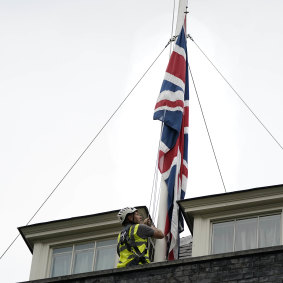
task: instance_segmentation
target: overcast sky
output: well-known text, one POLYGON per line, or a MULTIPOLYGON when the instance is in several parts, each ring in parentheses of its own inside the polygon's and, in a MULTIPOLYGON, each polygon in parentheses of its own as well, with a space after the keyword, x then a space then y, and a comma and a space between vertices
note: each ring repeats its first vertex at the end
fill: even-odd
MULTIPOLYGON (((18 232, 17 227, 24 226, 33 214, 96 134, 169 40, 171 31, 173 0, 116 1, 79 0, 24 0, 0 0, 0 125, 1 135, 0 144, 1 234, 0 249, 1 255, 18 232)), ((152 120, 154 106, 160 89, 169 56, 169 47, 163 54, 113 119, 103 131, 83 158, 31 223, 37 223, 118 209, 127 206, 149 205, 160 132, 160 123, 152 120)), ((282 16, 283 4, 281 0, 195 0, 189 2, 188 30, 196 42, 216 65, 276 138, 283 145, 282 82, 283 58, 283 21, 282 16)), ((188 46, 189 61, 223 176, 227 191, 241 190, 283 183, 282 167, 283 151, 268 135, 190 40, 188 46)), ((195 91, 190 88, 189 177, 186 198, 224 192, 197 101, 195 91)), ((20 237, 0 262, 1 282, 28 281, 32 255, 20 237)))

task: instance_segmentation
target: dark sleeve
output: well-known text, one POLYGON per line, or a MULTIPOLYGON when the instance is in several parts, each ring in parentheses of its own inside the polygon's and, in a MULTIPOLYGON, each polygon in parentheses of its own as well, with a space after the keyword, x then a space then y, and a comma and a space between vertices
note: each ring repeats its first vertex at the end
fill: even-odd
POLYGON ((148 226, 144 224, 140 224, 137 231, 137 235, 142 238, 152 237, 154 233, 154 230, 148 226))

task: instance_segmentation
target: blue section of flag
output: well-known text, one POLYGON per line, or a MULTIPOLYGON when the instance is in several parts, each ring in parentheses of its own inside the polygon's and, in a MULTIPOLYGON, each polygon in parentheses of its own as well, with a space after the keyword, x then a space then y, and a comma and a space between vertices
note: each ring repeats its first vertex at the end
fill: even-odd
POLYGON ((160 92, 162 92, 166 90, 169 90, 173 92, 179 91, 183 91, 184 90, 180 87, 170 82, 171 81, 164 80, 162 84, 160 92))

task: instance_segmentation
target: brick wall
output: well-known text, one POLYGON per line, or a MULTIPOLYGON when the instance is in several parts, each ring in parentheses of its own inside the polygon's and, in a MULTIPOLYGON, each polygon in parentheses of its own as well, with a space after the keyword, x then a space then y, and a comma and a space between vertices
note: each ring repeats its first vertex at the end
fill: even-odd
POLYGON ((230 253, 183 259, 171 262, 154 263, 149 265, 120 269, 116 269, 66 276, 58 278, 45 279, 41 280, 29 281, 35 283, 59 282, 86 283, 92 283, 96 282, 103 283, 110 283, 141 282, 145 283, 150 282, 195 282, 199 283, 222 282, 246 283, 253 282, 258 282, 283 283, 283 246, 277 247, 267 248, 230 253))

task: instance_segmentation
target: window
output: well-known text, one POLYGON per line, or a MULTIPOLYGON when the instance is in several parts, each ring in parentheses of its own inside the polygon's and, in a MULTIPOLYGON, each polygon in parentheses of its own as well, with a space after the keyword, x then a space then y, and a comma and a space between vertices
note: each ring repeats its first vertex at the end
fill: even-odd
POLYGON ((213 224, 213 246, 212 244, 213 250, 212 252, 213 254, 225 252, 229 252, 233 251, 234 226, 234 222, 225 222, 223 223, 219 223, 213 224))
POLYGON ((280 224, 281 218, 280 213, 276 215, 261 216, 242 219, 236 219, 219 223, 213 223, 212 228, 212 254, 222 253, 236 251, 258 248, 280 245, 280 224))
POLYGON ((116 253, 116 247, 117 243, 116 240, 107 240, 105 241, 100 241, 88 243, 80 244, 76 244, 65 247, 53 248, 51 267, 51 277, 88 272, 96 270, 110 269, 115 267, 116 253))

